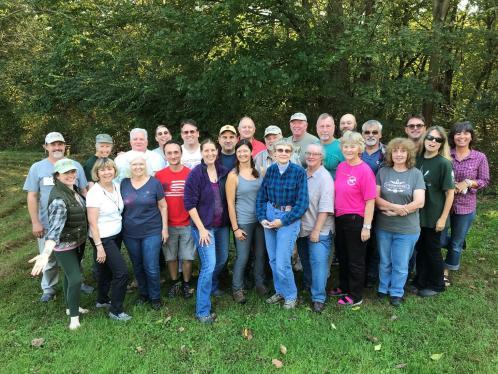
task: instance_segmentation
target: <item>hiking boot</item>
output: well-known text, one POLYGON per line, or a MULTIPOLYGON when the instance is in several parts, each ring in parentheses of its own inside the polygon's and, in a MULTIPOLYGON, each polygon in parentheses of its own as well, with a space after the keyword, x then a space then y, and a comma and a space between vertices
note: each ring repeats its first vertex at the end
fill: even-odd
POLYGON ((214 313, 210 313, 210 315, 202 317, 197 317, 198 321, 204 324, 211 324, 215 322, 216 320, 216 314, 214 313))
POLYGON ((157 311, 159 311, 161 309, 162 305, 161 300, 151 300, 151 305, 152 309, 153 309, 157 311))
POLYGON ((263 285, 258 285, 260 286, 256 286, 256 293, 260 296, 264 296, 268 294, 268 289, 267 287, 263 285))
POLYGON ((242 289, 238 289, 240 290, 235 290, 232 295, 235 302, 241 304, 245 304, 247 300, 242 289))
POLYGON ((313 302, 313 311, 317 313, 322 313, 323 310, 325 306, 325 304, 321 302, 313 302))
POLYGON ((377 294, 378 299, 382 300, 383 299, 388 297, 389 295, 386 293, 385 293, 378 291, 377 294))
POLYGON ((291 300, 286 300, 283 305, 283 309, 284 309, 288 310, 293 309, 297 306, 297 300, 295 299, 291 300))
POLYGON ((117 315, 111 312, 108 313, 108 314, 110 318, 114 320, 121 321, 125 322, 132 319, 132 317, 127 314, 123 312, 122 312, 117 315))
POLYGON ((89 294, 93 293, 94 289, 95 288, 91 286, 84 283, 81 283, 80 289, 82 293, 89 294))
POLYGON ((43 294, 40 299, 41 302, 48 302, 54 299, 55 298, 55 294, 47 293, 43 293, 43 294))
POLYGON ((397 307, 401 306, 403 302, 403 298, 401 297, 391 297, 390 302, 391 305, 395 307, 397 307))
POLYGON ((276 293, 266 300, 266 303, 270 304, 274 304, 278 303, 284 299, 280 294, 276 293))
POLYGON ((184 282, 182 285, 182 294, 184 299, 188 299, 192 297, 193 295, 193 291, 190 287, 190 286, 189 282, 184 282))
POLYGON ((181 282, 175 282, 170 288, 168 291, 168 298, 175 298, 180 292, 181 282))

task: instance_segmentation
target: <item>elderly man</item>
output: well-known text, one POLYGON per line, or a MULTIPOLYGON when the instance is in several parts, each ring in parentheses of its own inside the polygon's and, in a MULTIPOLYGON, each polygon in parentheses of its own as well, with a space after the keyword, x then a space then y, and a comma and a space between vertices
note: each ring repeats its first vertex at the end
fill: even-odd
POLYGON ((200 136, 198 127, 196 121, 192 119, 188 119, 182 121, 180 125, 181 132, 181 136, 183 141, 182 148, 182 156, 181 160, 182 164, 191 169, 201 163, 202 157, 200 148, 199 137, 200 136))
POLYGON ((238 129, 240 135, 240 139, 246 139, 250 141, 253 149, 252 152, 252 156, 253 158, 261 152, 266 149, 265 144, 255 139, 254 136, 256 129, 254 121, 250 117, 246 116, 239 121, 238 129))
POLYGON ((340 147, 340 141, 334 137, 335 129, 335 124, 332 115, 324 113, 318 117, 316 126, 321 146, 322 144, 324 150, 323 165, 335 179, 336 169, 340 162, 344 161, 344 157, 340 147))
MULTIPOLYGON (((276 162, 274 155, 273 144, 279 140, 283 138, 281 129, 277 126, 271 125, 266 128, 264 134, 264 138, 266 149, 258 154, 254 159, 255 167, 263 178, 267 169, 276 162)), ((301 164, 299 157, 296 153, 293 153, 291 157, 290 161, 299 165, 301 164)))
POLYGON ((111 136, 107 134, 98 134, 96 137, 96 150, 95 154, 90 157, 85 163, 83 167, 88 184, 88 188, 91 188, 96 181, 92 181, 91 171, 97 159, 102 158, 107 158, 111 155, 113 145, 113 141, 111 136))
POLYGON ((165 161, 165 162, 167 166, 167 162, 166 157, 164 153, 164 145, 173 138, 169 130, 166 125, 162 124, 161 124, 156 127, 155 134, 155 139, 158 144, 157 148, 153 149, 153 151, 159 154, 165 161))
POLYGON ((416 150, 420 149, 421 143, 426 131, 426 127, 425 120, 423 116, 419 114, 412 114, 408 116, 405 126, 405 132, 408 138, 413 141, 416 146, 416 150))
POLYGON ((292 134, 287 140, 293 144, 294 152, 298 154, 302 167, 306 167, 305 155, 305 151, 308 145, 314 143, 318 143, 318 138, 312 135, 307 132, 308 123, 306 115, 302 113, 298 112, 293 114, 290 118, 290 127, 292 134))
POLYGON ((234 126, 230 125, 226 125, 220 128, 218 139, 221 149, 219 156, 221 162, 228 170, 232 170, 235 166, 236 162, 235 146, 238 140, 237 132, 234 126))
MULTIPOLYGON (((27 202, 28 210, 32 224, 32 232, 38 241, 39 252, 43 253, 45 242, 44 236, 49 226, 48 217, 48 201, 50 193, 54 185, 53 175, 54 171, 54 164, 59 160, 64 158, 65 150, 65 141, 61 133, 56 132, 52 132, 46 135, 44 147, 48 155, 48 157, 33 164, 30 169, 22 190, 27 191, 27 202)), ((43 275, 41 283, 43 294, 40 300, 43 302, 47 302, 53 299, 55 295, 55 290, 54 288, 58 281, 58 273, 56 261, 54 255, 51 255, 47 264, 43 270, 43 275)), ((83 168, 80 164, 74 161, 77 167, 77 186, 83 195, 86 195, 87 181, 83 168)), ((92 287, 82 285, 82 290, 88 292, 94 291, 92 287)))
POLYGON ((385 147, 380 141, 382 137, 382 125, 379 121, 375 120, 367 120, 362 126, 362 135, 365 141, 365 151, 361 154, 361 159, 368 164, 374 173, 376 175, 379 168, 380 168, 384 159, 385 147))
POLYGON ((305 152, 307 164, 307 180, 309 199, 309 206, 301 220, 301 226, 297 246, 303 269, 304 279, 304 286, 310 290, 313 310, 319 314, 323 311, 326 298, 326 286, 329 269, 329 259, 331 244, 331 236, 333 232, 334 194, 334 182, 330 174, 322 164, 324 157, 324 147, 319 144, 310 144, 305 152))
POLYGON ((357 124, 355 116, 352 114, 348 113, 343 115, 340 119, 339 129, 342 135, 345 131, 356 131, 357 124))
POLYGON ((130 178, 130 162, 136 154, 135 152, 139 152, 144 153, 145 157, 148 174, 152 176, 158 171, 162 169, 166 166, 165 161, 158 153, 151 151, 147 149, 148 139, 147 130, 140 128, 135 128, 130 131, 130 145, 132 149, 129 151, 121 154, 116 157, 115 162, 119 173, 117 179, 120 181, 125 178, 130 178))

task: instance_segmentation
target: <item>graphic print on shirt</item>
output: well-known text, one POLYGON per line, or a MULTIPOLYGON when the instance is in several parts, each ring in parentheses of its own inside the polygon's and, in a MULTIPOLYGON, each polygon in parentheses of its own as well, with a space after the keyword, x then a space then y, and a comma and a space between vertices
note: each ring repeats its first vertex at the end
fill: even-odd
POLYGON ((166 189, 165 196, 170 197, 183 197, 184 194, 185 180, 172 180, 170 185, 167 187, 170 187, 166 189))
POLYGON ((411 191, 411 186, 410 184, 405 182, 406 181, 401 181, 398 179, 384 182, 384 187, 387 191, 395 193, 401 193, 411 191))
POLYGON ((347 184, 350 186, 355 186, 357 181, 355 176, 349 176, 347 180, 347 184))

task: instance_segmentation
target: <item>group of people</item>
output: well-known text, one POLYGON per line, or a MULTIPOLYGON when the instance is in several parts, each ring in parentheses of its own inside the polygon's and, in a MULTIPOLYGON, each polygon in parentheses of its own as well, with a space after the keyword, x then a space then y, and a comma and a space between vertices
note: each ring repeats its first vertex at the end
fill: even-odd
POLYGON ((264 130, 264 143, 254 139, 256 127, 251 117, 243 117, 236 128, 229 124, 220 128, 217 142, 210 139, 199 142, 199 127, 194 120, 181 121, 180 127, 181 143, 174 140, 168 127, 160 124, 154 133, 159 148, 148 150, 147 130, 136 128, 130 132, 131 150, 110 159, 114 140, 107 134, 96 135, 96 153, 83 166, 64 156, 65 142, 61 133, 53 132, 46 135, 44 147, 49 157, 32 165, 24 185, 34 234, 38 238, 40 254, 32 259, 34 276, 42 272, 42 301, 52 300, 57 279, 56 260, 64 272, 64 294, 71 330, 80 327, 79 315, 88 311, 80 306, 80 292, 82 284, 81 260, 87 236, 93 248, 97 288, 96 308, 106 308, 111 319, 126 321, 132 318, 122 309, 129 279, 125 258, 120 250, 123 242, 129 254, 138 291, 137 304, 149 303, 153 309, 161 309, 161 266, 165 260, 171 283, 167 297, 192 297, 194 292, 191 282, 193 262, 199 257, 199 274, 195 292, 196 318, 203 323, 213 323, 216 317, 211 308, 211 298, 223 295, 220 279, 228 260, 231 231, 234 239, 236 256, 233 262, 232 295, 235 302, 245 304, 248 285, 247 274, 251 271, 256 292, 270 304, 282 303, 285 310, 297 306, 298 294, 293 268, 293 258, 298 257, 303 269, 303 289, 309 292, 313 310, 319 313, 323 311, 327 297, 337 297, 338 306, 361 305, 365 287, 378 281, 377 296, 389 299, 393 306, 401 306, 406 288, 425 298, 439 294, 450 283, 448 270, 458 270, 465 239, 476 213, 476 192, 489 184, 489 168, 485 155, 473 148, 476 133, 469 122, 456 123, 448 135, 441 126, 426 127, 423 116, 410 115, 405 125, 406 138, 394 138, 387 145, 381 144, 382 124, 375 120, 366 121, 358 130, 355 117, 350 113, 341 117, 338 132, 332 115, 323 112, 316 121, 316 137, 308 132, 308 119, 302 112, 290 116, 291 137, 284 138, 280 128, 272 124, 264 130), (333 287, 326 291, 331 265, 336 256, 339 266, 339 278, 331 280, 333 287), (274 293, 270 293, 268 265, 271 269, 274 293), (442 255, 442 247, 447 248, 446 260, 442 255), (408 282, 410 272, 416 275, 408 282))

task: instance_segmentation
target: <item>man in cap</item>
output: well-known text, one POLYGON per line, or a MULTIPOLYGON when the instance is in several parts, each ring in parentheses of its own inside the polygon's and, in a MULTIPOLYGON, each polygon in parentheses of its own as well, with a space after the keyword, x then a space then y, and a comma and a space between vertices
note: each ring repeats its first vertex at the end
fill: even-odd
POLYGON ((318 142, 318 138, 311 134, 307 132, 308 123, 306 115, 300 112, 298 112, 293 114, 290 118, 290 127, 292 134, 287 140, 293 144, 294 152, 298 154, 302 167, 306 167, 305 152, 309 144, 318 142))
POLYGON ((220 144, 221 150, 219 157, 221 162, 228 170, 232 170, 235 166, 236 162, 235 146, 238 141, 237 132, 234 126, 230 125, 226 125, 220 128, 218 139, 218 143, 220 144))
POLYGON ((316 123, 317 133, 320 139, 320 143, 323 147, 324 152, 323 161, 323 165, 329 172, 334 179, 335 179, 336 170, 339 163, 345 160, 341 149, 339 140, 334 137, 335 129, 335 123, 332 115, 323 112, 318 118, 316 123))
POLYGON ((238 128, 241 140, 246 139, 250 141, 253 149, 252 152, 252 156, 253 158, 261 152, 266 149, 265 145, 261 142, 255 139, 254 136, 256 129, 256 127, 254 122, 251 117, 245 116, 239 122, 238 128))
MULTIPOLYGON (((24 184, 23 190, 27 192, 27 204, 32 226, 32 232, 38 241, 39 252, 42 253, 45 245, 45 235, 49 226, 48 217, 48 201, 50 193, 54 185, 53 175, 54 171, 54 166, 57 161, 65 158, 65 141, 62 135, 58 132, 52 132, 46 135, 44 147, 49 157, 37 162, 31 166, 24 184)), ((55 295, 55 286, 58 281, 58 272, 55 257, 52 255, 43 270, 43 274, 41 284, 43 294, 40 300, 43 302, 47 302, 53 299, 55 295)), ((77 177, 76 184, 83 195, 86 195, 87 181, 83 168, 79 163, 75 162, 77 167, 77 177)), ((93 291, 92 287, 82 285, 82 291, 89 292, 93 291)))
POLYGON ((339 129, 341 133, 342 134, 347 131, 356 131, 357 123, 355 116, 352 114, 348 113, 343 115, 340 119, 339 129))
POLYGON ((95 146, 96 150, 95 154, 88 159, 83 166, 85 173, 86 178, 88 182, 88 188, 91 188, 96 181, 92 181, 91 171, 97 159, 102 158, 108 158, 112 151, 113 144, 113 140, 111 136, 107 134, 98 134, 96 137, 96 144, 95 146))

